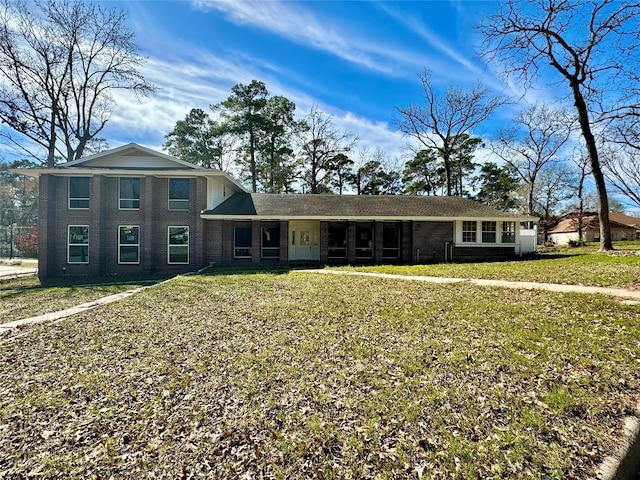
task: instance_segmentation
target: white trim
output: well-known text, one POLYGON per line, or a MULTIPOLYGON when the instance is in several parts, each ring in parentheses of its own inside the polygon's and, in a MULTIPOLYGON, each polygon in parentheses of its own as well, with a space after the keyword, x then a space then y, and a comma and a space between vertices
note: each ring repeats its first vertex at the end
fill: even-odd
POLYGON ((140 245, 140 225, 118 225, 118 230, 117 232, 118 236, 117 240, 118 246, 118 264, 123 265, 140 265, 140 254, 141 250, 140 245), (137 237, 137 244, 121 244, 121 228, 138 228, 137 237), (137 247, 138 251, 137 258, 137 262, 125 262, 121 261, 121 250, 120 250, 122 246, 129 247, 137 247))
POLYGON ((142 186, 141 177, 132 177, 128 176, 124 177, 120 176, 122 177, 118 177, 118 209, 125 211, 133 211, 140 210, 141 194, 142 186), (137 179, 139 182, 139 198, 121 198, 121 179, 137 179), (121 203, 123 200, 128 201, 133 201, 138 200, 138 208, 123 208, 121 203))
POLYGON ((258 220, 271 221, 310 220, 338 222, 343 221, 383 221, 398 222, 402 221, 445 222, 453 222, 465 220, 488 221, 509 221, 520 222, 537 221, 538 217, 469 217, 459 216, 455 217, 435 216, 330 216, 314 216, 304 215, 296 216, 292 215, 286 216, 260 215, 222 215, 201 213, 200 218, 204 220, 227 220, 250 221, 258 220))
POLYGON ((70 210, 89 210, 91 203, 91 179, 89 176, 81 175, 74 175, 68 177, 67 186, 67 208, 70 210), (72 201, 70 183, 72 178, 87 178, 89 182, 89 197, 73 197, 74 200, 82 201, 86 200, 88 203, 88 207, 71 207, 71 199, 72 201))
POLYGON ((60 168, 74 167, 78 165, 98 159, 119 154, 129 150, 137 150, 153 156, 156 156, 192 169, 202 170, 205 167, 198 166, 172 156, 140 145, 132 142, 127 144, 76 160, 59 165, 60 168))
POLYGON ((189 264, 190 258, 190 229, 188 225, 169 225, 167 228, 167 264, 174 265, 182 265, 189 264), (170 244, 171 237, 170 230, 173 228, 186 229, 187 240, 187 244, 170 244), (187 247, 187 262, 173 262, 170 260, 171 256, 171 246, 176 247, 187 247))
POLYGON ((67 241, 66 239, 67 247, 67 264, 76 265, 89 265, 90 251, 89 249, 90 245, 90 225, 67 225, 67 241), (70 247, 75 246, 87 247, 87 258, 85 262, 70 262, 70 247), (70 228, 76 228, 87 228, 87 243, 70 243, 70 228))
POLYGON ((175 177, 171 176, 167 178, 167 197, 168 201, 167 206, 168 211, 175 211, 188 212, 191 207, 191 183, 188 178, 180 177, 175 177), (170 184, 172 180, 186 180, 189 182, 187 191, 188 193, 188 199, 172 199, 170 196, 170 184), (187 208, 171 208, 171 201, 176 202, 186 202, 187 208))

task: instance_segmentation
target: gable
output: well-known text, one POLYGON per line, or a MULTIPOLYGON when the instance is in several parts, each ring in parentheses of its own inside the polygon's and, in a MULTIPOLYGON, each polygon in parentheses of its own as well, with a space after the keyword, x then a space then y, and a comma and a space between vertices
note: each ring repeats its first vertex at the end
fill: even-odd
POLYGON ((189 169, 200 170, 204 168, 192 164, 171 156, 139 145, 134 143, 130 143, 125 145, 103 152, 59 165, 60 168, 81 168, 140 169, 189 169))

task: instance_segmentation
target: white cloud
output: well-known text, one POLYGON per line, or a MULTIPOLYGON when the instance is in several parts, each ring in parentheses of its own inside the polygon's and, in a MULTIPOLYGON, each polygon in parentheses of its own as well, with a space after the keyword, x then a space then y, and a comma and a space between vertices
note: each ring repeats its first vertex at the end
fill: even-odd
POLYGON ((230 21, 243 25, 248 25, 269 31, 298 44, 324 51, 344 60, 387 75, 397 77, 413 75, 425 65, 426 57, 421 53, 413 53, 400 46, 389 46, 373 38, 356 38, 346 25, 343 29, 336 18, 326 19, 317 18, 313 13, 292 3, 277 0, 269 1, 193 0, 193 6, 206 11, 214 10, 224 13, 230 21))

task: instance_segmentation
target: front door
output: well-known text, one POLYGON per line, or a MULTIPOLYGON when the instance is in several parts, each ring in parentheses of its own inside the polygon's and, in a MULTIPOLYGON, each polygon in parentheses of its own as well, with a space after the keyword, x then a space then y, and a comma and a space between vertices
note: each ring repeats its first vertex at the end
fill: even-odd
POLYGON ((320 261, 320 243, 319 239, 320 221, 289 221, 289 261, 295 261, 299 260, 306 261, 320 261))

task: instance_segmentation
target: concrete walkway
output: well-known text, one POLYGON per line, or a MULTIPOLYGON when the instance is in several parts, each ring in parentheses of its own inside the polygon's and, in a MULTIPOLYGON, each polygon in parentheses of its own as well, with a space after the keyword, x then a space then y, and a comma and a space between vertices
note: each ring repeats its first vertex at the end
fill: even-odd
POLYGON ((22 276, 26 276, 33 275, 37 274, 37 267, 26 267, 7 265, 0 265, 0 279, 11 278, 22 276))
POLYGON ((557 292, 568 292, 588 294, 601 294, 622 299, 623 303, 632 304, 640 304, 640 291, 617 288, 575 285, 530 282, 461 278, 406 275, 340 270, 323 269, 319 270, 302 270, 306 272, 325 274, 348 275, 364 276, 402 280, 427 282, 434 283, 462 283, 464 282, 480 286, 488 286, 517 289, 542 290, 557 292))

